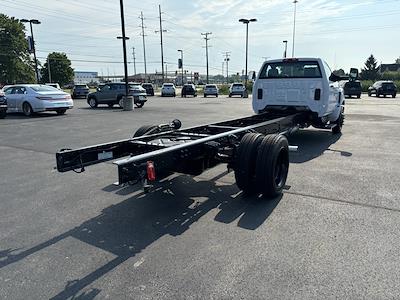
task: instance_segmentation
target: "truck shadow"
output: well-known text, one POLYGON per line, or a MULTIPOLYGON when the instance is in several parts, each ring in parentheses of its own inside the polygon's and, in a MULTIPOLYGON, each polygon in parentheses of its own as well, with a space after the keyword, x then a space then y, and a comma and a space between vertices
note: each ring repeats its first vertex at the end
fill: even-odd
MULTIPOLYGON (((70 237, 116 255, 115 258, 85 276, 66 283, 65 289, 51 299, 65 299, 69 298, 84 299, 88 298, 99 293, 97 289, 85 294, 85 288, 143 250, 154 242, 165 235, 178 236, 186 231, 202 217, 214 209, 219 210, 214 220, 227 224, 238 220, 236 225, 249 230, 255 230, 267 219, 279 203, 281 198, 270 200, 257 196, 243 196, 235 184, 225 184, 211 180, 200 180, 184 175, 180 175, 164 182, 148 194, 139 192, 134 196, 104 209, 101 214, 62 234, 26 250, 21 251, 11 250, 0 252, 0 268, 15 263, 56 243, 66 238, 70 237)), ((116 190, 108 189, 112 192, 116 190)))
POLYGON ((303 163, 314 159, 322 155, 327 150, 340 153, 340 155, 344 157, 348 157, 352 156, 352 153, 346 151, 338 150, 333 150, 329 148, 341 138, 341 134, 336 134, 334 135, 327 131, 319 130, 301 130, 295 133, 289 137, 289 144, 295 146, 299 146, 298 152, 290 152, 290 163, 303 163))

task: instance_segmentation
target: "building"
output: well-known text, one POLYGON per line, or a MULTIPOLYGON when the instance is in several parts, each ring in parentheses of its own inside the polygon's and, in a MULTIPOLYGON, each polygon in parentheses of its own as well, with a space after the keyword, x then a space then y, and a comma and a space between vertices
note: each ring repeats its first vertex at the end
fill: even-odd
POLYGON ((77 71, 76 71, 74 71, 74 84, 87 84, 93 82, 98 82, 99 80, 98 76, 98 72, 77 71))
POLYGON ((393 64, 381 64, 379 70, 380 73, 391 72, 400 72, 400 64, 395 63, 393 64))

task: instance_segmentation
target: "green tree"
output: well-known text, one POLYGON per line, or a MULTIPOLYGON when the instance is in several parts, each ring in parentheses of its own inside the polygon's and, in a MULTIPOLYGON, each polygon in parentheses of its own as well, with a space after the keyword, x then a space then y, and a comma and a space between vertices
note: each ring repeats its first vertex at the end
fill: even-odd
POLYGON ((400 57, 398 58, 397 58, 395 62, 396 64, 400 64, 400 57))
POLYGON ((371 54, 370 56, 365 63, 365 66, 361 71, 360 75, 361 79, 366 80, 375 80, 379 78, 379 68, 377 65, 377 61, 373 55, 371 54))
POLYGON ((340 70, 335 70, 331 73, 333 73, 338 76, 345 76, 346 75, 344 70, 342 69, 338 69, 340 70))
POLYGON ((27 43, 24 32, 24 24, 12 17, 11 18, 5 15, 0 13, 0 84, 29 83, 35 82, 35 77, 33 61, 28 51, 27 43))
POLYGON ((71 62, 65 53, 53 52, 48 55, 46 62, 41 70, 41 82, 44 83, 50 82, 49 75, 49 63, 50 65, 50 69, 51 81, 55 83, 59 83, 61 87, 73 81, 74 75, 74 71, 71 66, 71 62))

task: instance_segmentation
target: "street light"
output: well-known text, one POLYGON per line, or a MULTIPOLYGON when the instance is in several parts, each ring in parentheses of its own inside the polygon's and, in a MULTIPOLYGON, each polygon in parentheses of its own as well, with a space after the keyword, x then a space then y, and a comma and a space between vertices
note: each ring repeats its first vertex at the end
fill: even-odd
POLYGON ((285 59, 287 56, 287 45, 288 41, 286 40, 284 40, 283 43, 285 44, 284 57, 285 59))
POLYGON ((180 64, 181 70, 181 78, 182 88, 183 86, 183 79, 184 75, 183 62, 183 50, 179 49, 180 50, 176 50, 181 53, 181 66, 180 64))
POLYGON ((293 31, 293 35, 292 52, 292 57, 294 57, 295 49, 295 37, 296 21, 296 10, 298 1, 296 0, 293 1, 294 5, 294 16, 293 31))
POLYGON ((42 23, 39 20, 35 19, 29 19, 31 20, 25 19, 21 19, 20 21, 24 23, 30 23, 31 36, 32 42, 32 48, 34 56, 35 67, 36 79, 36 83, 38 83, 39 79, 38 66, 37 64, 36 51, 34 39, 33 33, 33 29, 32 24, 36 24, 37 25, 42 23))
POLYGON ((122 39, 123 48, 124 68, 125 91, 125 96, 123 99, 123 109, 126 110, 133 110, 132 100, 130 97, 128 100, 128 76, 127 57, 126 46, 126 42, 129 38, 130 37, 126 37, 125 32, 124 11, 123 4, 123 0, 120 0, 120 6, 121 22, 122 36, 117 37, 117 39, 122 39))
POLYGON ((245 93, 247 96, 247 86, 248 68, 248 24, 251 22, 255 22, 258 20, 254 18, 250 19, 245 19, 241 18, 243 19, 239 19, 239 22, 241 22, 244 24, 246 24, 246 56, 245 73, 245 93))

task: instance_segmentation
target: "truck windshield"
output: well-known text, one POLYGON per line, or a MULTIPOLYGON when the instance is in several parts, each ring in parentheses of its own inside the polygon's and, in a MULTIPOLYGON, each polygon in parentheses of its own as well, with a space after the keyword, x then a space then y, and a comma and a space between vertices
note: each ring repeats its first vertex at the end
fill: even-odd
POLYGON ((262 79, 285 78, 320 78, 322 77, 320 68, 317 61, 292 61, 286 62, 284 61, 282 62, 266 63, 261 71, 259 78, 262 79))

